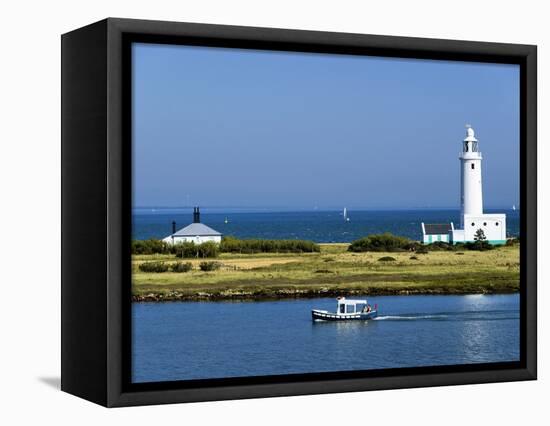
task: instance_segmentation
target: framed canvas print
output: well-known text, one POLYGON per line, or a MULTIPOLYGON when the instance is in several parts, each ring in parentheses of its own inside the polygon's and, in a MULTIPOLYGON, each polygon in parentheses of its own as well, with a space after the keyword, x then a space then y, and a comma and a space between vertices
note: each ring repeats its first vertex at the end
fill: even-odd
POLYGON ((62 390, 107 406, 119 406, 536 379, 536 46, 118 19, 107 19, 62 36, 62 390))

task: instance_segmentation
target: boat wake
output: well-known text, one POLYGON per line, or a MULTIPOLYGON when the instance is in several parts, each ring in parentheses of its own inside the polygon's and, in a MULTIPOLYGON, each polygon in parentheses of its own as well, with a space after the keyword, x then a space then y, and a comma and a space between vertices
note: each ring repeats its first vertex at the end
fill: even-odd
POLYGON ((372 320, 382 321, 386 320, 393 321, 430 320, 437 321, 480 321, 515 319, 519 318, 519 311, 497 310, 494 311, 474 311, 452 312, 444 312, 428 314, 423 313, 415 314, 408 313, 397 315, 380 315, 372 320))
POLYGON ((407 315, 388 315, 384 316, 378 316, 372 319, 376 321, 387 320, 393 320, 397 321, 410 320, 420 320, 431 319, 435 320, 440 319, 444 319, 448 318, 448 315, 411 315, 413 316, 407 315))

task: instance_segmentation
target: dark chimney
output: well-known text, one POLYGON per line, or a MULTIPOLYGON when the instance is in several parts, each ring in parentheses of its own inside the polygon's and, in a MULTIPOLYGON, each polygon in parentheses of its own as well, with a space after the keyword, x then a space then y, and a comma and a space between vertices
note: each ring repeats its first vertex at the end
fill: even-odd
POLYGON ((194 207, 193 218, 193 223, 200 223, 200 212, 199 207, 194 207))
POLYGON ((174 221, 172 221, 172 234, 175 234, 176 232, 176 222, 174 221))

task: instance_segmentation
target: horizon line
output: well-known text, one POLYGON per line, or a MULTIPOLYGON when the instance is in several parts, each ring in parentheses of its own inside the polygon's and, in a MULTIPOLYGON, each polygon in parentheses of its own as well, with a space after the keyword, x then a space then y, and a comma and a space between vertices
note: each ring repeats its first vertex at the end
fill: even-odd
MULTIPOLYGON (((322 207, 305 207, 283 206, 222 206, 200 205, 190 206, 158 206, 154 205, 146 206, 132 206, 132 210, 191 210, 197 206, 204 209, 212 209, 221 210, 225 209, 254 210, 261 210, 276 211, 280 210, 291 211, 339 211, 345 208, 349 211, 379 211, 402 210, 460 210, 460 207, 454 206, 408 206, 392 207, 388 206, 372 207, 349 207, 345 206, 341 207, 332 206, 322 207)), ((489 210, 501 209, 508 210, 513 210, 513 206, 494 205, 483 208, 489 210)), ((517 210, 519 210, 519 205, 515 205, 517 210)))

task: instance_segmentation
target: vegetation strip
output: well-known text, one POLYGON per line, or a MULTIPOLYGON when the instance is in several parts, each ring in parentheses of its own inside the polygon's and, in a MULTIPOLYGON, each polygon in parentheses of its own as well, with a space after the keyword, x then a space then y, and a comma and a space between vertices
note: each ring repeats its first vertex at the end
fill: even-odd
POLYGON ((132 296, 134 301, 259 299, 355 295, 508 293, 519 291, 519 243, 484 251, 451 248, 442 246, 431 250, 413 252, 401 249, 389 251, 349 251, 349 244, 319 244, 320 251, 307 253, 222 253, 213 261, 196 258, 182 260, 170 254, 133 255, 132 296), (157 264, 158 272, 148 272, 147 262, 157 264))

